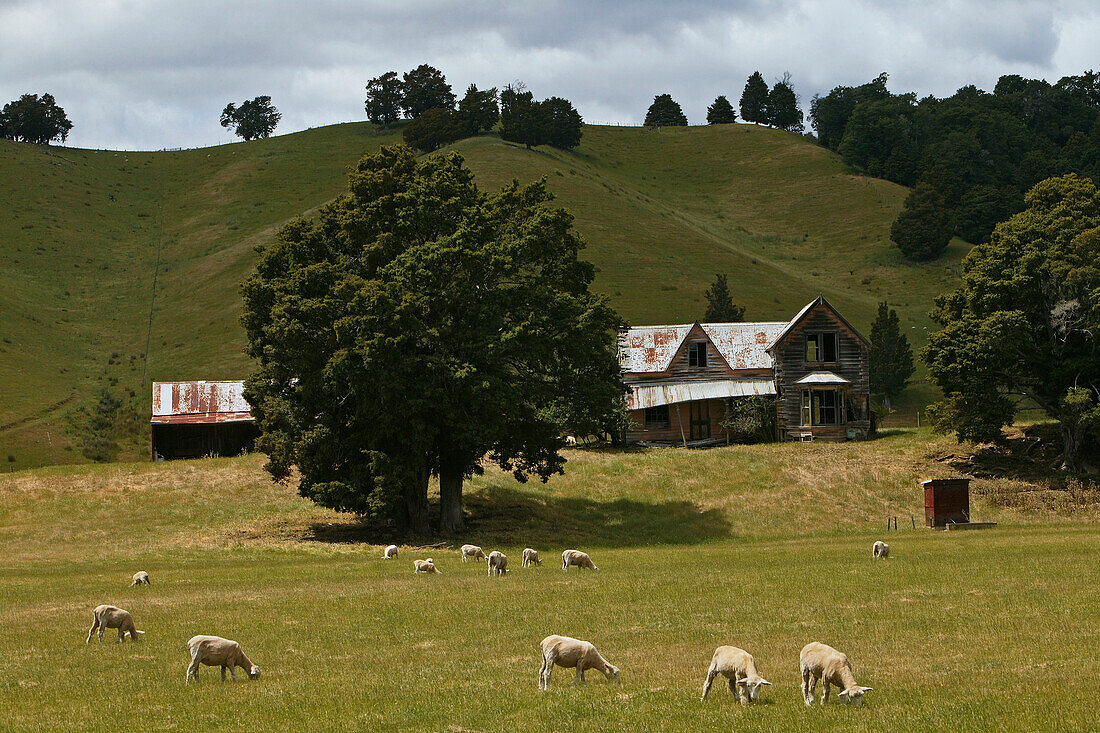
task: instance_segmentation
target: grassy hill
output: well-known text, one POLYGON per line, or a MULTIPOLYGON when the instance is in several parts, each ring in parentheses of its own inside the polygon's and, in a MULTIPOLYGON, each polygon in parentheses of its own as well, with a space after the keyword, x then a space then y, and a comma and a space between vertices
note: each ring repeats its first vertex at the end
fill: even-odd
MULTIPOLYGON (((122 458, 144 454, 150 380, 239 378, 250 369, 242 350, 238 286, 254 262, 254 249, 287 220, 319 206, 344 190, 344 171, 360 156, 400 136, 353 122, 247 143, 187 151, 125 152, 47 148, 0 141, 0 200, 9 201, 0 231, 0 468, 84 460, 77 438, 104 389, 124 403, 115 420, 124 434, 122 458)), ((486 136, 455 144, 485 187, 546 176, 561 205, 570 208, 589 243, 585 256, 598 267, 597 285, 631 323, 682 322, 702 317, 702 294, 716 272, 727 272, 737 301, 747 306, 748 319, 784 319, 822 292, 865 330, 880 298, 894 303, 918 346, 923 342, 932 297, 950 287, 965 244, 956 241, 943 261, 921 266, 904 263, 888 240, 888 229, 907 191, 893 184, 849 174, 836 156, 792 134, 753 126, 733 125, 660 130, 588 126, 578 151, 528 150, 486 136)), ((910 391, 908 405, 920 405, 928 391, 920 385, 910 391)))

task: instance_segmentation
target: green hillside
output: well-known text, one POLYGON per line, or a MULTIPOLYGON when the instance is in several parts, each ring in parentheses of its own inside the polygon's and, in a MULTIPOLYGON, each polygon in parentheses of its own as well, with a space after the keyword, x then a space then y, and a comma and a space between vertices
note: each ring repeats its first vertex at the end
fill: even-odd
MULTIPOLYGON (((242 348, 237 286, 252 266, 255 248, 284 222, 331 199, 345 187, 344 172, 361 155, 400 136, 352 122, 259 141, 194 150, 138 153, 37 147, 0 141, 0 199, 8 203, 0 232, 0 468, 84 460, 77 440, 80 410, 92 408, 102 387, 127 404, 120 411, 131 435, 144 436, 151 380, 238 378, 250 369, 242 348)), ((850 174, 835 155, 794 135, 749 125, 660 130, 589 126, 577 151, 528 150, 488 136, 455 144, 485 187, 546 176, 561 205, 571 210, 590 245, 585 255, 598 267, 597 285, 631 323, 686 322, 702 316, 702 293, 716 272, 727 272, 736 297, 751 319, 784 319, 822 292, 865 329, 880 298, 894 303, 918 345, 923 342, 931 298, 950 287, 965 244, 956 241, 944 262, 921 266, 904 263, 888 241, 888 229, 907 191, 900 186, 850 174)), ((145 437, 123 441, 122 457, 142 455, 145 437)), ((926 394, 918 385, 908 402, 918 405, 926 394)))

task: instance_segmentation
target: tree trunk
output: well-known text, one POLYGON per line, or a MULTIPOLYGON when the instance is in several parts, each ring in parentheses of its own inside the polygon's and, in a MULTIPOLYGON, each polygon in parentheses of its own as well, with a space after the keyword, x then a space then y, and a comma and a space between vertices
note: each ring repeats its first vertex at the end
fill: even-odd
POLYGON ((426 466, 416 472, 415 480, 406 488, 405 497, 405 519, 406 529, 416 535, 426 535, 429 531, 429 505, 427 495, 428 482, 430 477, 430 473, 426 466))
POLYGON ((440 505, 441 509, 440 528, 444 534, 455 534, 464 531, 464 524, 462 512, 462 488, 464 477, 464 465, 457 461, 445 461, 441 463, 439 472, 440 486, 440 505))
POLYGON ((1081 473, 1083 469, 1081 458, 1081 446, 1083 439, 1083 429, 1079 426, 1067 424, 1064 420, 1062 424, 1063 444, 1063 453, 1062 470, 1072 473, 1081 473))

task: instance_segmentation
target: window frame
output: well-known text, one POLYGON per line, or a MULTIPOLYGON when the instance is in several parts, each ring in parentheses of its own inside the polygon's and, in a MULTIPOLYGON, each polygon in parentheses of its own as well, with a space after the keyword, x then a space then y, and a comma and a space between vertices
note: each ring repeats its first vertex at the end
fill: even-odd
POLYGON ((801 390, 800 403, 800 427, 817 427, 840 426, 845 424, 844 396, 841 390, 831 389, 818 389, 806 388, 801 390), (832 404, 825 405, 824 395, 830 395, 832 404), (832 421, 825 421, 826 410, 832 413, 832 421), (820 402, 813 401, 815 394, 822 396, 820 402))
POLYGON ((654 430, 666 430, 671 427, 669 405, 658 405, 656 406, 644 408, 643 417, 643 430, 647 431, 654 430), (660 417, 663 410, 663 421, 660 417))
POLYGON ((818 331, 805 334, 803 355, 806 363, 815 364, 834 364, 839 363, 839 331, 818 331), (832 340, 832 359, 826 358, 825 340, 826 336, 832 340), (810 354, 811 342, 815 351, 816 358, 811 358, 810 354))
POLYGON ((689 368, 706 369, 708 362, 708 350, 706 341, 696 341, 688 343, 688 364, 689 368))

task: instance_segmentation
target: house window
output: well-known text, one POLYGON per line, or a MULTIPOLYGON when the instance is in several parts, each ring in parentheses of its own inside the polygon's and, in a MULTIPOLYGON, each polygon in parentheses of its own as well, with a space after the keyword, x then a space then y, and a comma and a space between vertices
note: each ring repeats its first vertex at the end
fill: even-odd
POLYGON ((838 337, 837 332, 809 333, 806 338, 806 361, 811 363, 826 362, 838 362, 838 337))
POLYGON ((689 367, 705 368, 707 365, 707 346, 706 342, 696 342, 689 344, 688 357, 689 367))
POLYGON ((668 429, 670 425, 669 412, 668 404, 654 407, 645 408, 644 419, 644 424, 645 430, 657 430, 668 429))
POLYGON ((837 392, 833 390, 802 390, 802 396, 801 413, 803 426, 834 425, 843 423, 841 400, 837 392))

